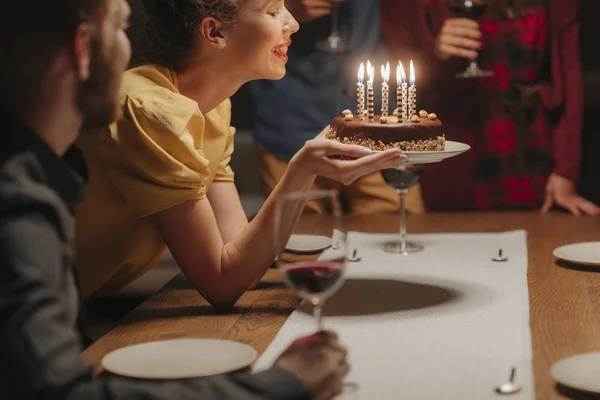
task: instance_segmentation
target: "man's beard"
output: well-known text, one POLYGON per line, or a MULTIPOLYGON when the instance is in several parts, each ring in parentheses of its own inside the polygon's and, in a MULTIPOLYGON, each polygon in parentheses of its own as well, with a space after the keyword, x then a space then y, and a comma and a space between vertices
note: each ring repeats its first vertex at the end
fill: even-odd
POLYGON ((83 128, 88 129, 99 128, 107 126, 113 122, 118 116, 118 99, 117 94, 112 91, 117 90, 115 82, 120 79, 118 75, 114 73, 110 61, 103 50, 102 41, 98 38, 94 38, 91 43, 91 51, 90 74, 88 80, 82 83, 79 89, 77 100, 77 105, 83 116, 83 128))

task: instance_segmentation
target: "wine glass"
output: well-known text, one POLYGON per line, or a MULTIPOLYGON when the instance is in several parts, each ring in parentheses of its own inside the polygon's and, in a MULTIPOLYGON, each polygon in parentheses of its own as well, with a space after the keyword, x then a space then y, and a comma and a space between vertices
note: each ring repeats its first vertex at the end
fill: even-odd
POLYGON ((348 46, 346 42, 342 39, 339 33, 340 28, 339 19, 339 4, 334 4, 332 11, 332 28, 330 34, 327 38, 316 43, 316 48, 321 51, 337 53, 335 52, 344 52, 348 50, 348 46))
MULTIPOLYGON (((449 0, 448 6, 450 11, 458 17, 468 18, 475 20, 479 18, 485 11, 487 7, 487 3, 483 0, 478 1, 470 0, 449 0)), ((479 65, 476 59, 473 59, 463 72, 456 74, 456 78, 470 78, 489 77, 494 75, 493 71, 482 70, 479 65)))
POLYGON ((413 165, 408 165, 390 169, 386 169, 381 171, 383 177, 387 184, 393 187, 400 196, 400 235, 399 240, 385 244, 384 251, 390 253, 396 253, 406 255, 417 252, 423 251, 424 247, 420 244, 408 241, 407 239, 406 216, 406 195, 409 189, 418 183, 423 168, 413 165))
POLYGON ((313 305, 313 312, 318 331, 323 330, 322 309, 325 301, 340 288, 344 281, 347 252, 346 248, 346 235, 343 229, 341 217, 337 215, 308 215, 304 217, 296 224, 297 219, 306 203, 310 201, 330 201, 335 198, 336 192, 331 190, 309 192, 294 192, 282 195, 277 201, 275 235, 278 256, 276 261, 277 265, 283 273, 286 283, 303 299, 313 305))

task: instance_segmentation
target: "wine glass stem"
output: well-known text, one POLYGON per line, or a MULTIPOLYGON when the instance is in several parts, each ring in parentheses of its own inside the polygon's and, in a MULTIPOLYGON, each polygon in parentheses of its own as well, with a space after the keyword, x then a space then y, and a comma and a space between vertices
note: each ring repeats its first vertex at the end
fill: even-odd
POLYGON ((319 303, 314 305, 313 312, 316 321, 317 327, 317 331, 321 331, 323 330, 322 311, 322 305, 320 301, 319 303))
POLYGON ((339 36, 339 28, 338 24, 339 20, 339 7, 340 6, 336 5, 333 7, 332 14, 332 29, 330 37, 331 36, 339 36))
POLYGON ((402 250, 406 250, 407 243, 407 239, 406 206, 406 199, 407 189, 402 189, 398 191, 400 198, 400 244, 402 250))

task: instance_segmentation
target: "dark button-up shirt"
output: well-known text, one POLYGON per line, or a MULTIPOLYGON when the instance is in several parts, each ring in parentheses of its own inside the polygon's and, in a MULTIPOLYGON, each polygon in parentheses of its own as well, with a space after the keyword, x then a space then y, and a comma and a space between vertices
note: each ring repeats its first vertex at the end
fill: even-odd
POLYGON ((75 325, 78 313, 78 298, 73 269, 73 218, 71 209, 81 198, 84 181, 81 174, 85 165, 75 149, 69 151, 63 158, 59 158, 36 133, 18 119, 0 110, 0 399, 7 399, 176 399, 310 399, 310 393, 297 378, 282 369, 276 368, 255 375, 241 374, 230 376, 225 375, 181 382, 150 382, 134 381, 116 377, 93 379, 92 368, 81 362, 81 345, 75 325))

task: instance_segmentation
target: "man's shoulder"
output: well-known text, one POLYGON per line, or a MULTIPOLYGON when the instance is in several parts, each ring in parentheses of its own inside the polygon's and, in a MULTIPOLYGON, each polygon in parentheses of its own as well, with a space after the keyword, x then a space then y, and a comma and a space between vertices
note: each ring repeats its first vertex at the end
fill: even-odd
POLYGON ((33 154, 25 152, 10 154, 4 154, 0 156, 0 217, 13 214, 27 210, 33 211, 35 208, 52 209, 62 208, 59 196, 49 187, 43 183, 42 172, 33 154))

